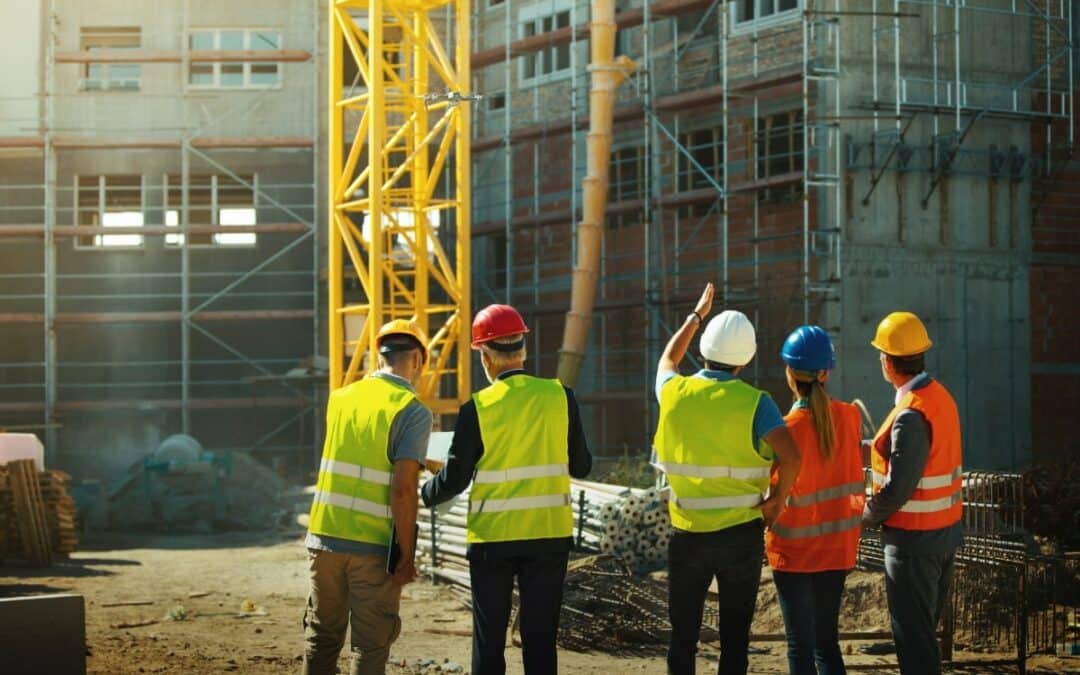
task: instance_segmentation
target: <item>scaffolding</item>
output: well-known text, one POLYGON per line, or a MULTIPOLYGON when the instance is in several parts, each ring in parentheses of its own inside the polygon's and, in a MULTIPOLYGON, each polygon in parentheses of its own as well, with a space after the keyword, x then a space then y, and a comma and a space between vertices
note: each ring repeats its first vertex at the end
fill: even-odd
MULTIPOLYGON (((928 204, 943 181, 976 159, 987 165, 987 151, 961 148, 975 120, 988 115, 1048 127, 1043 160, 1019 148, 994 149, 995 172, 1020 163, 1028 180, 1035 166, 1050 170, 1049 153, 1072 145, 1071 15, 1067 3, 1001 0, 874 0, 873 4, 824 0, 784 3, 740 3, 664 0, 617 5, 618 50, 641 66, 616 103, 611 181, 595 321, 578 391, 600 453, 611 456, 648 445, 655 418, 651 365, 706 281, 717 281, 718 306, 746 311, 758 328, 760 354, 773 354, 792 325, 819 322, 841 343, 843 251, 851 210, 874 196, 855 189, 855 174, 866 171, 875 187, 886 173, 913 169, 923 158, 932 183, 921 197, 928 204), (1006 83, 974 80, 957 57, 965 13, 997 14, 1042 41, 1031 48, 1032 71, 1006 83), (903 23, 915 19, 933 24, 929 67, 907 71, 901 59, 879 58, 887 46, 899 55, 903 23), (915 117, 933 119, 933 149, 902 143, 915 117), (742 14, 749 5, 778 9, 768 21, 746 21, 742 14), (863 75, 874 91, 851 93, 852 74, 863 75), (853 53, 855 40, 871 45, 873 54, 853 53)), ((576 243, 570 234, 580 212, 587 97, 583 43, 587 37, 588 3, 548 1, 521 6, 495 1, 476 8, 477 44, 473 59, 476 90, 493 100, 477 117, 474 141, 474 247, 491 263, 473 278, 477 302, 511 302, 524 310, 531 325, 530 350, 537 372, 553 375, 576 243)), ((784 390, 779 365, 755 358, 748 375, 759 384, 784 390)))
MULTIPOLYGON (((0 272, 0 323, 8 336, 42 340, 40 352, 0 365, 0 423, 43 428, 47 453, 57 453, 60 424, 70 415, 107 416, 116 411, 161 411, 161 433, 200 433, 200 416, 229 414, 229 410, 272 411, 256 425, 252 414, 223 442, 206 444, 214 451, 247 450, 298 455, 297 450, 309 450, 320 426, 316 380, 282 375, 321 351, 317 318, 319 250, 315 203, 318 124, 312 113, 309 133, 302 136, 210 136, 216 121, 249 113, 276 90, 272 87, 230 103, 225 114, 213 119, 189 120, 173 135, 83 127, 59 129, 56 109, 80 96, 56 86, 57 70, 90 64, 179 64, 184 74, 191 63, 296 63, 315 69, 315 60, 307 49, 267 49, 262 51, 196 50, 188 41, 191 17, 188 3, 183 3, 181 49, 174 51, 136 49, 61 51, 60 17, 54 0, 47 3, 40 119, 32 124, 37 134, 0 138, 0 148, 21 154, 5 167, 17 174, 39 166, 43 180, 0 186, 0 249, 8 262, 0 272), (311 167, 307 179, 265 180, 257 170, 241 171, 230 165, 228 152, 299 158, 311 167), (106 170, 85 177, 75 168, 85 154, 139 179, 108 193, 140 216, 131 223, 105 222, 106 170), (221 213, 242 192, 253 222, 224 223, 221 213), (103 347, 95 358, 64 356, 79 344, 115 345, 127 344, 129 353, 103 347), (277 348, 257 337, 270 332, 288 337, 287 348, 277 348), (143 163, 173 167, 156 175, 142 169, 143 163), (146 241, 163 248, 161 257, 147 255, 146 241), (194 200, 194 192, 209 195, 207 204, 194 200), (22 256, 37 250, 40 263, 22 256)), ((303 41, 317 44, 318 26, 314 18, 303 41)))

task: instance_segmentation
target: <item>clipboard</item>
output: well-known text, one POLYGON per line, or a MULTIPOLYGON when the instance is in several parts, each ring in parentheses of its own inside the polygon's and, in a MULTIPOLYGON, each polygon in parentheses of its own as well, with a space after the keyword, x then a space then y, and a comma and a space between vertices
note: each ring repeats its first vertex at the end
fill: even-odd
MULTIPOLYGON (((402 554, 398 539, 396 527, 392 520, 391 524, 390 543, 387 558, 387 563, 386 570, 388 574, 393 575, 401 559, 402 554)), ((413 549, 415 554, 418 537, 419 527, 415 524, 413 535, 413 549)))

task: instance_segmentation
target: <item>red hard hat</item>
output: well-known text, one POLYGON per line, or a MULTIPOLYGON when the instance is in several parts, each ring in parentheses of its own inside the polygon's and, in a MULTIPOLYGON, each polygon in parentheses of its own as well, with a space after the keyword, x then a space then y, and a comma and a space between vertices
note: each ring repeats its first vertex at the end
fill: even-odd
POLYGON ((528 333, 529 331, 521 315, 512 307, 508 305, 494 304, 488 306, 477 313, 472 325, 472 349, 479 349, 481 344, 500 338, 520 334, 528 333))

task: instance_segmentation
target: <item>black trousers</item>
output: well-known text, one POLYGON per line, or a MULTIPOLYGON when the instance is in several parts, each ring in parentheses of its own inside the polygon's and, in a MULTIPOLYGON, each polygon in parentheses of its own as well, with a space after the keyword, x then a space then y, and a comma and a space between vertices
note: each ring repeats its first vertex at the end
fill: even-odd
POLYGON ((942 672, 941 657, 936 633, 936 629, 947 601, 955 562, 955 551, 940 554, 910 555, 891 553, 886 548, 885 557, 887 597, 892 628, 901 675, 938 675, 942 672))
POLYGON ((669 610, 672 632, 668 655, 668 672, 673 675, 689 675, 695 672, 695 658, 707 592, 714 577, 717 582, 719 601, 719 633, 721 653, 718 669, 719 675, 746 675, 748 667, 749 636, 761 574, 764 549, 762 520, 754 521, 715 532, 699 533, 676 531, 669 543, 669 610))
POLYGON ((470 573, 473 613, 472 675, 503 675, 506 671, 504 649, 512 605, 513 584, 516 577, 520 596, 520 629, 522 640, 524 671, 525 675, 555 675, 557 671, 556 639, 569 553, 564 552, 537 555, 501 557, 477 556, 470 558, 470 573))

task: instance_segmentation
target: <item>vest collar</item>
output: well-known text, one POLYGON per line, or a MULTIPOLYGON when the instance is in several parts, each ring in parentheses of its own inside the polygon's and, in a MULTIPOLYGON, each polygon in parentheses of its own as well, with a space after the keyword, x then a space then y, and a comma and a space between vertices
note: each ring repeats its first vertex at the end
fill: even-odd
POLYGON ((923 371, 908 381, 902 386, 897 388, 894 401, 894 405, 899 405, 908 393, 929 383, 930 378, 927 372, 923 371))
POLYGON ((406 379, 392 373, 380 371, 372 374, 371 376, 388 381, 403 387, 415 394, 415 389, 412 384, 406 379))
POLYGON ((526 374, 526 371, 523 369, 512 369, 501 373, 495 378, 498 380, 503 380, 508 378, 512 376, 526 374))

